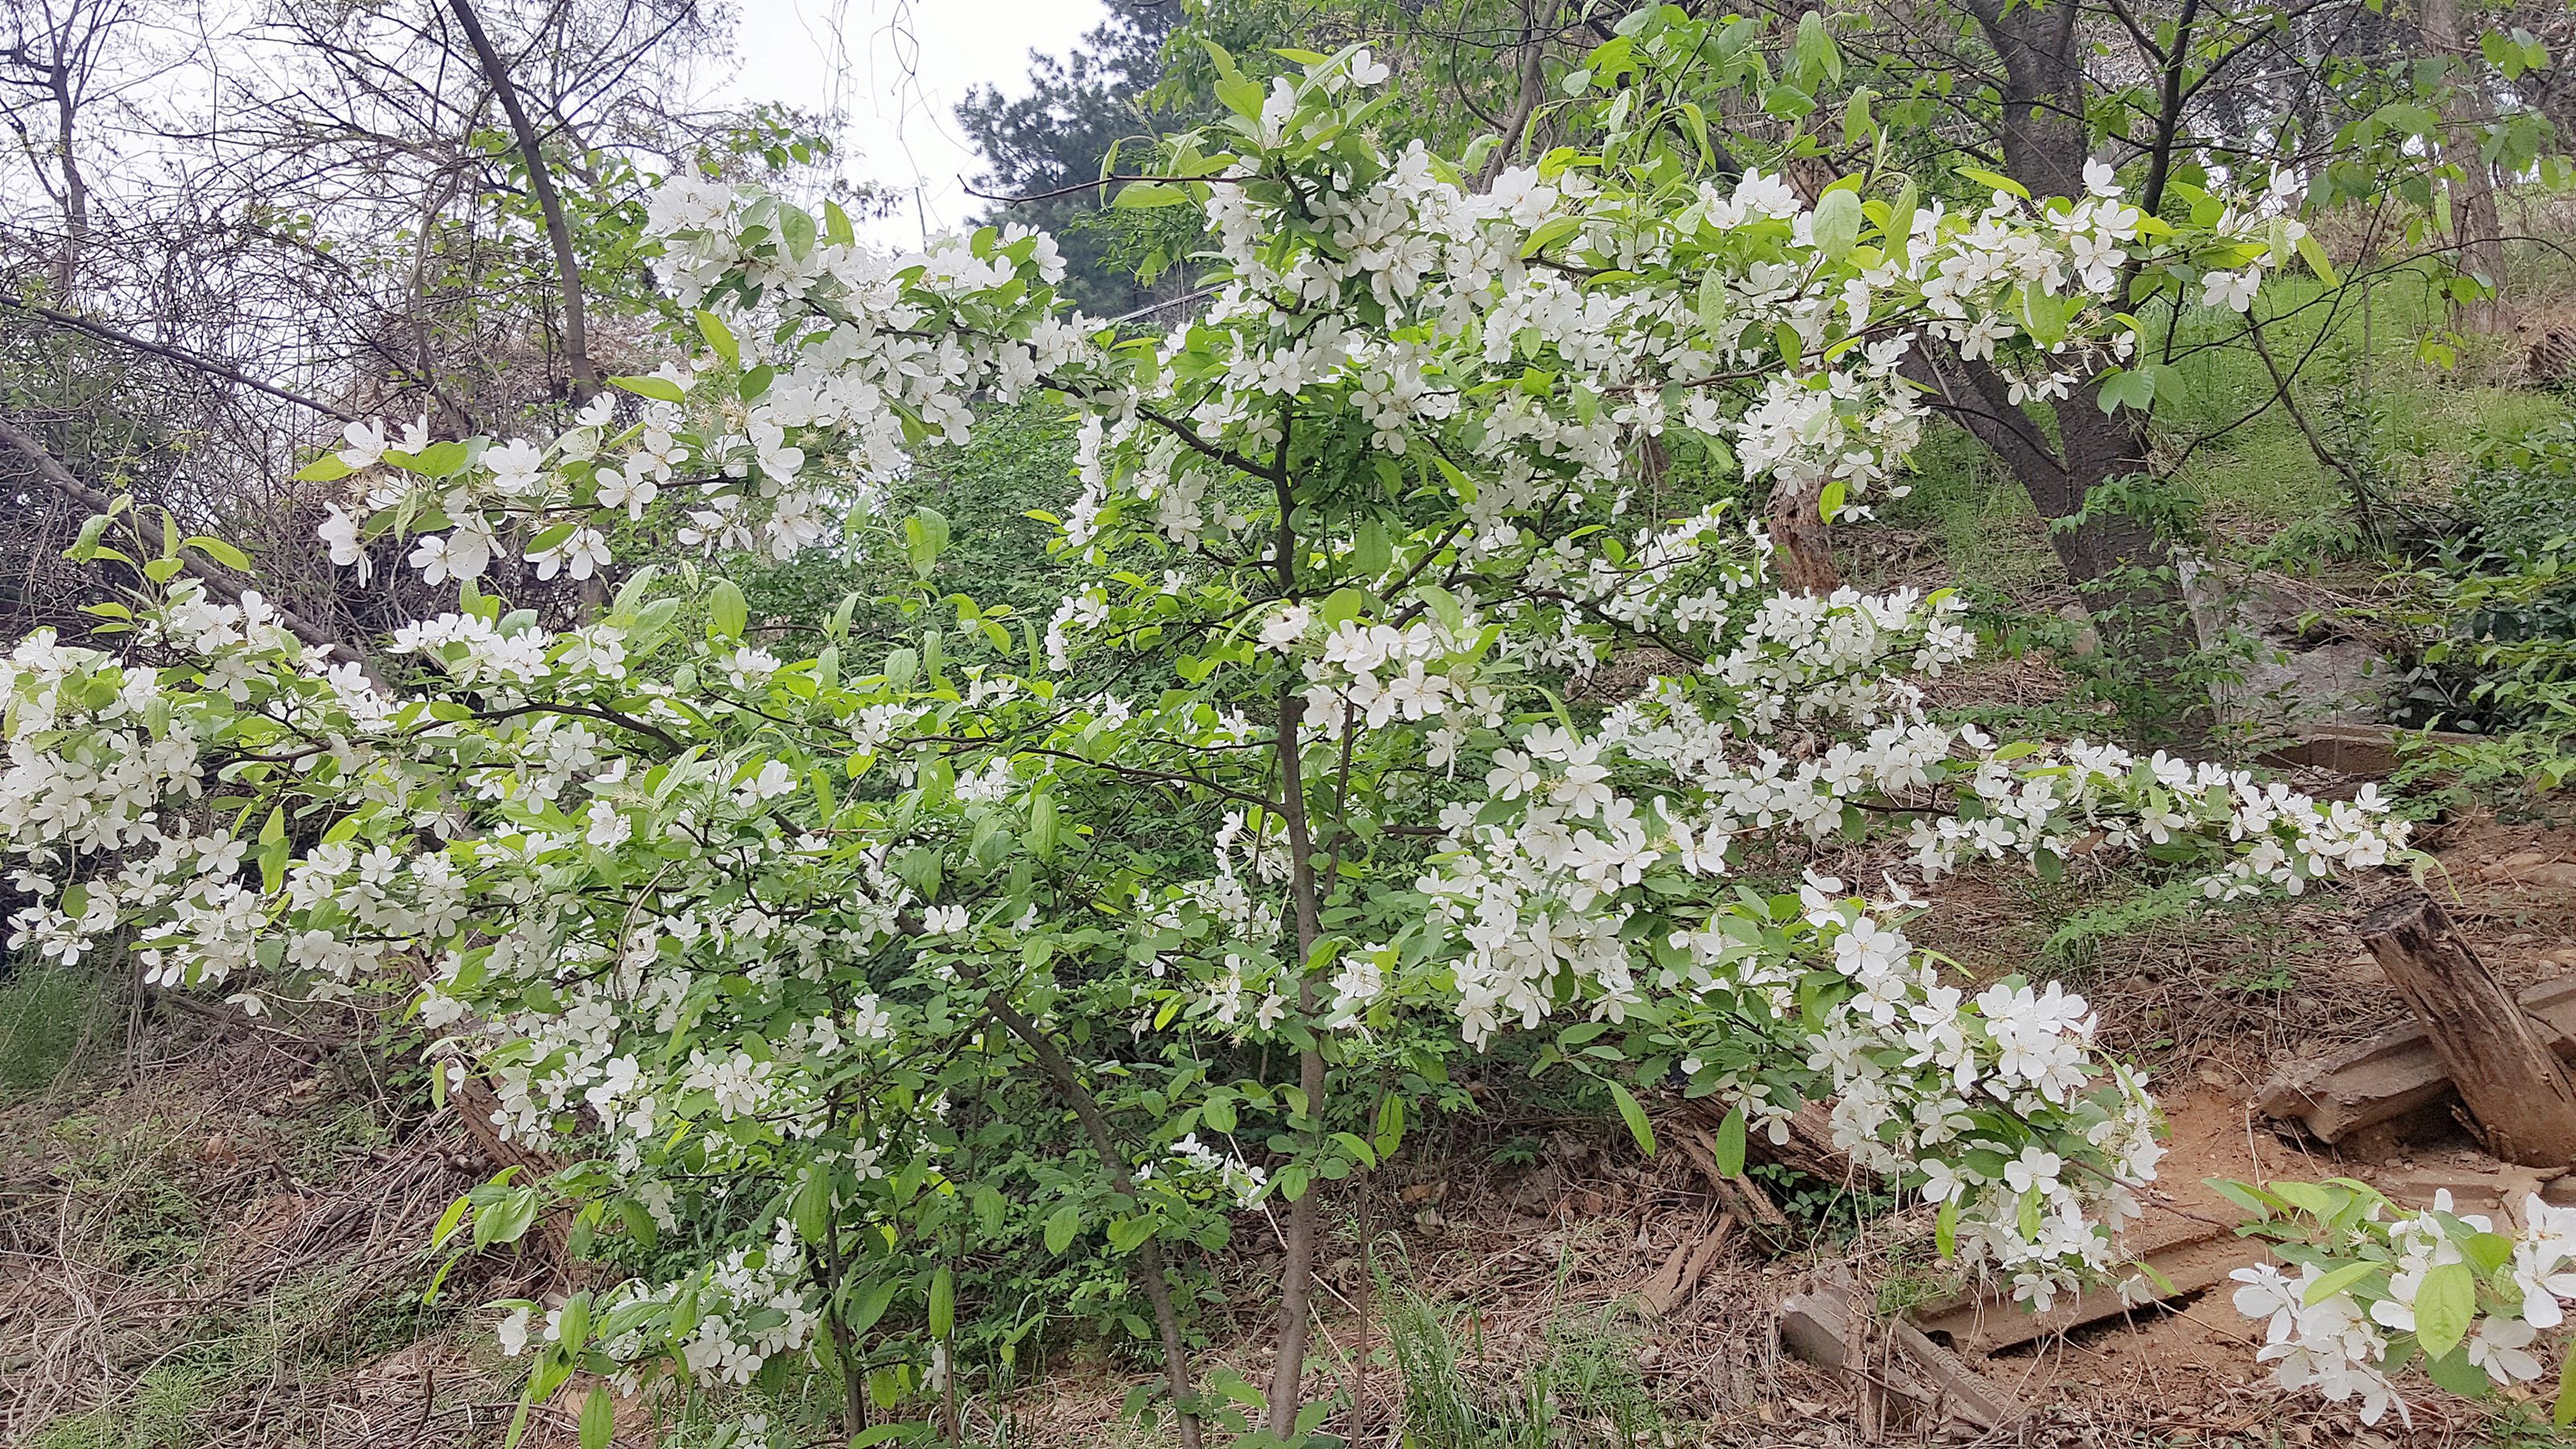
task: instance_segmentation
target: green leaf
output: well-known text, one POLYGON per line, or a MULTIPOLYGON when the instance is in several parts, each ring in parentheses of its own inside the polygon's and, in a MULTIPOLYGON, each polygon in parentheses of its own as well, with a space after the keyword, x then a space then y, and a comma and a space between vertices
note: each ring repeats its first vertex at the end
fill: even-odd
POLYGON ((2298 252, 2314 273, 2330 287, 2340 287, 2340 282, 2327 254, 2312 235, 2303 235, 2296 244, 2298 252))
POLYGON ((2155 377, 2151 371, 2131 371, 2114 369, 2104 376, 2097 393, 2097 404, 2105 415, 2113 415, 2121 406, 2144 411, 2151 406, 2155 391, 2155 377))
POLYGON ((1739 1104, 1731 1109, 1714 1134, 1712 1153, 1717 1168, 1721 1175, 1732 1177, 1742 1173, 1745 1165, 1748 1122, 1743 1107, 1739 1104))
POLYGON ((2386 1269, 2385 1263, 2360 1262, 2343 1266, 2326 1273, 2310 1284, 2303 1294, 2303 1304, 2313 1306, 2339 1294, 2374 1273, 2386 1269))
POLYGON ((2493 1387, 2485 1371, 2469 1361, 2464 1347, 2456 1347, 2444 1354, 2428 1357, 2423 1366, 2426 1375, 2436 1384, 2452 1393, 2468 1398, 2481 1398, 2493 1387))
POLYGON ((2274 1205, 2266 1198, 2243 1184, 2228 1180, 2213 1178, 2205 1180, 2205 1184, 2257 1220, 2267 1220, 2273 1215, 2274 1205))
POLYGON ((511 1192, 494 1205, 476 1211, 475 1240, 478 1247, 518 1241, 533 1223, 537 1208, 537 1198, 534 1190, 522 1188, 511 1192))
POLYGON ((1160 182, 1145 181, 1126 184, 1112 200, 1111 209, 1144 209, 1186 204, 1193 198, 1184 186, 1160 182))
POLYGON ((2321 1218, 2329 1216, 2340 1204, 2328 1190, 2315 1184, 2293 1181, 2276 1181, 2269 1185, 2273 1196, 2292 1207, 2321 1218))
POLYGON ((191 536, 185 540, 185 544, 236 571, 248 572, 252 566, 250 558, 241 550, 228 542, 208 536, 191 536))
POLYGON ((1043 1239, 1049 1254, 1062 1254, 1070 1244, 1081 1227, 1081 1212, 1074 1204, 1065 1204, 1049 1217, 1044 1226, 1043 1239))
POLYGON ((335 453, 326 453, 293 475, 297 481, 329 482, 348 476, 353 470, 335 453))
POLYGON ((2513 1256, 2514 1240, 2493 1232, 2482 1232, 2473 1235, 2463 1247, 2467 1256, 2483 1273, 2492 1273, 2513 1256))
POLYGON ((1381 1104, 1378 1112, 1374 1136, 1374 1147, 1377 1155, 1382 1161, 1392 1156, 1401 1142, 1405 1123, 1405 1101, 1400 1095, 1390 1092, 1381 1104))
POLYGON ((739 361, 739 344, 726 323, 712 312, 700 310, 695 313, 698 330, 718 356, 729 366, 739 361))
POLYGON ((614 1435, 614 1415, 613 1400, 607 1387, 603 1385, 593 1388, 587 1396, 579 1415, 578 1428, 580 1449, 609 1449, 614 1435))
POLYGON ((831 1197, 829 1173, 817 1167, 809 1167, 791 1208, 792 1224, 800 1239, 808 1243, 821 1243, 827 1235, 831 1224, 831 1197))
POLYGON ((1936 1247, 1943 1259, 1956 1257, 1956 1228, 1960 1210, 1959 1197, 1955 1193, 1940 1205, 1935 1224, 1936 1247))
POLYGON ((712 581, 708 592, 710 625, 718 638, 740 640, 748 623, 747 603, 741 589, 730 580, 719 578, 712 581))
POLYGON ((2471 1326, 2475 1314, 2476 1272, 2468 1263, 2462 1262, 2438 1265, 2427 1272, 2415 1300, 2416 1334, 2429 1357, 2437 1358, 2448 1353, 2462 1341, 2471 1326))
POLYGON ((896 1281, 891 1277, 874 1281, 847 1314, 847 1330, 854 1335, 863 1333, 881 1318, 893 1300, 897 1286, 896 1281))
POLYGON ((1702 331, 1714 333, 1721 325, 1727 314, 1730 297, 1723 273, 1715 268, 1703 273, 1699 284, 1696 305, 1697 318, 1702 331))
MULTIPOLYGON (((1863 218, 1861 198, 1852 190, 1835 188, 1820 199, 1814 213, 1813 232, 1817 246, 1830 260, 1839 261, 1851 251, 1857 240, 1863 218)), ((1815 18, 1811 10, 1807 18, 1815 18)))
POLYGON ((1618 1082, 1606 1082, 1618 1111, 1643 1151, 1651 1157, 1656 1151, 1656 1140, 1650 1123, 1642 1108, 1630 1092, 1618 1082))
POLYGON ((1520 255, 1525 258, 1537 255, 1551 245, 1574 233, 1583 225, 1584 217, 1569 215, 1559 215, 1543 223, 1532 232, 1521 248, 1520 255))
POLYGON ((649 1253, 658 1247, 658 1227, 649 1210, 642 1202, 629 1198, 620 1198, 616 1204, 617 1211, 629 1234, 649 1253))
POLYGON ((1856 89, 1848 101, 1843 122, 1847 146, 1862 146, 1877 134, 1877 126, 1869 108, 1876 94, 1866 86, 1856 89))
POLYGON ((1960 167, 1956 169, 1958 175, 1994 190, 2000 190, 2019 197, 2024 200, 2030 200, 2031 194, 2026 187, 2010 178, 1993 172, 1971 167, 1960 167))
POLYGON ((953 1327, 955 1296, 954 1274, 950 1265, 942 1264, 935 1270, 930 1289, 928 1307, 929 1331, 935 1339, 945 1340, 950 1337, 953 1327))
MULTIPOLYGON (((433 1248, 442 1246, 461 1224, 471 1205, 470 1198, 461 1196, 450 1204, 433 1227, 432 1244, 433 1248)), ((433 1072, 434 1078, 444 1081, 444 1071, 433 1072)))
POLYGON ((672 403, 682 402, 685 395, 676 383, 664 378, 651 376, 618 376, 607 379, 611 385, 639 396, 672 403))

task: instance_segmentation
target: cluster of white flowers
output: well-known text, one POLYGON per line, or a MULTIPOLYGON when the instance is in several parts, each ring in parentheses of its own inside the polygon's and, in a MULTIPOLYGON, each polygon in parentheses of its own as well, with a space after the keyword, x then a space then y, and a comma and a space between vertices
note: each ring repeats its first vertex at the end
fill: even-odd
MULTIPOLYGON (((808 1351, 821 1321, 805 1278, 805 1263, 790 1223, 781 1219, 768 1246, 737 1248, 684 1281, 652 1286, 629 1280, 598 1296, 590 1319, 610 1359, 629 1363, 648 1356, 657 1346, 648 1328, 677 1342, 683 1368, 702 1383, 743 1385, 772 1357, 808 1351)), ((510 1310, 496 1328, 504 1354, 515 1357, 525 1352, 533 1336, 548 1344, 561 1342, 567 1309, 546 1309, 539 1328, 536 1303, 506 1300, 492 1305, 510 1310)), ((637 1373, 629 1367, 612 1380, 626 1394, 637 1390, 637 1373)))
POLYGON ((2576 1209, 2555 1207, 2534 1193, 2518 1206, 2519 1223, 2497 1224, 2486 1215, 2457 1212, 2446 1189, 2427 1210, 2390 1216, 2387 1200, 2342 1182, 2324 1185, 2280 1183, 2249 1190, 2313 1231, 2282 1236, 2301 1242, 2295 1277, 2268 1263, 2233 1271, 2235 1308, 2266 1327, 2259 1355, 2281 1387, 2293 1393, 2313 1389, 2330 1402, 2356 1401, 2361 1421, 2374 1425, 2393 1407, 2408 1424, 2412 1414, 2390 1378, 2420 1352, 2440 1383, 2463 1392, 2510 1386, 2542 1377, 2545 1364, 2529 1350, 2543 1331, 2564 1327, 2576 1295, 2576 1209))
POLYGON ((1159 1172, 1155 1163, 1139 1163, 1131 1170, 1134 1180, 1188 1192, 1220 1192, 1235 1206, 1249 1208, 1258 1201, 1267 1182, 1266 1169, 1247 1163, 1238 1152, 1220 1152, 1191 1133, 1172 1143, 1168 1152, 1173 1165, 1159 1172))

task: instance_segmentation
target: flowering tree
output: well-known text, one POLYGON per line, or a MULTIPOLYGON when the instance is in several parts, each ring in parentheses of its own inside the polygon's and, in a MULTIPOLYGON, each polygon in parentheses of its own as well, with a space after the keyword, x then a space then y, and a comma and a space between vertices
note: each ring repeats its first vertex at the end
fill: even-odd
MULTIPOLYGON (((2104 375, 2132 344, 2107 294, 2125 261, 2192 275, 2260 271, 2282 250, 2234 213, 2185 229, 2126 208, 2106 168, 2085 196, 1951 213, 1878 174, 1849 177, 1811 207, 1758 171, 1716 184, 1679 76, 1756 81, 1760 59, 1674 10, 1637 15, 1597 55, 1599 144, 1469 191, 1448 161, 1371 139, 1377 67, 1364 51, 1301 57, 1263 84, 1220 54, 1226 119, 1176 143, 1121 204, 1201 208, 1225 278, 1204 318, 1133 340, 1059 313, 1050 240, 994 228, 886 258, 769 193, 678 178, 651 207, 673 288, 699 313, 687 356, 547 443, 352 432, 311 474, 350 481, 327 532, 340 563, 396 533, 429 578, 463 580, 460 610, 398 632, 386 688, 298 640, 256 593, 222 603, 163 557, 125 659, 28 639, 0 669, 11 751, 0 828, 39 904, 14 920, 16 939, 66 961, 126 938, 158 981, 322 996, 393 981, 498 1090, 497 1127, 582 1158, 552 1179, 585 1242, 705 1244, 688 1271, 632 1280, 503 1327, 545 1396, 577 1367, 731 1380, 808 1351, 839 1365, 852 1402, 947 1382, 958 1244, 1001 1219, 1008 1094, 1034 1075, 1087 1145, 1042 1182, 1051 1249, 1095 1231, 1136 1266, 1187 1443, 1215 1410, 1189 1366, 1162 1245, 1222 1245, 1240 1205, 1285 1208, 1276 1374, 1242 1443, 1292 1443, 1321 1421, 1299 1385, 1319 1219, 1316 1188, 1392 1153, 1444 1060, 1401 1027, 1440 1022, 1467 1046, 1539 1032, 1546 1061, 1597 1078, 1651 1150, 1637 1089, 1679 1077, 1730 1106, 1721 1154, 1820 1099, 1855 1158, 1940 1204, 1939 1236, 2038 1302, 2109 1271, 2160 1151, 2142 1082, 2096 1056, 2084 1001, 2013 977, 1970 995, 1902 933, 1921 905, 1898 882, 1750 887, 1784 847, 1898 831, 1926 878, 1968 859, 2149 853, 2231 897, 2386 861, 2405 835, 2372 798, 2326 806, 2212 766, 1933 725, 1916 682, 1970 655, 1951 595, 1773 592, 1767 530, 1649 512, 1627 463, 1643 438, 1687 428, 1830 519, 1893 487, 1921 415, 1895 368, 1927 336, 1991 357, 2037 395, 2104 375), (934 629, 882 660, 783 657, 754 636, 739 591, 694 569, 629 577, 602 618, 559 634, 474 585, 502 548, 586 577, 638 540, 791 557, 916 444, 971 428, 970 397, 1043 390, 1082 413, 1081 473, 1058 546, 1094 576, 1043 622, 918 591, 978 644, 970 665, 934 629), (1663 672, 1608 710, 1567 704, 1564 687, 1618 658, 1663 672), (870 1344, 896 1304, 919 1332, 870 1344)), ((535 1183, 504 1179, 449 1216, 481 1242, 516 1236, 544 1202, 535 1183)), ((924 580, 946 529, 926 513, 904 525, 924 580)))

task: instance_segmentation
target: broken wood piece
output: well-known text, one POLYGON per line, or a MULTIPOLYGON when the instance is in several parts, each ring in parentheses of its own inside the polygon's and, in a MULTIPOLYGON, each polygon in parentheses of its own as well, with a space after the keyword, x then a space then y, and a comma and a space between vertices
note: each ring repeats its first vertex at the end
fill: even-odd
POLYGON ((1686 1123, 1679 1139, 1685 1154, 1708 1181, 1721 1202, 1736 1214, 1766 1226, 1786 1226, 1787 1218, 1759 1187, 1742 1174, 1721 1174, 1716 1161, 1714 1143, 1705 1130, 1686 1123))
POLYGON ((1664 1264, 1652 1274, 1638 1291, 1638 1297, 1648 1311, 1657 1316, 1667 1315, 1678 1300, 1679 1284, 1695 1244, 1690 1238, 1686 1237, 1674 1247, 1664 1264))
POLYGON ((1855 1361, 1866 1319, 1857 1302, 1857 1286, 1847 1269, 1837 1264, 1818 1273, 1803 1291, 1781 1302, 1778 1331, 1784 1344, 1802 1358, 1826 1368, 1840 1370, 1855 1361))
POLYGON ((1688 1301, 1714 1257, 1738 1221, 1733 1212, 1722 1212, 1712 1226, 1696 1238, 1686 1237, 1638 1293, 1647 1310, 1658 1316, 1666 1316, 1688 1301))
POLYGON ((1956 1353, 1935 1343, 1902 1317, 1888 1325, 1888 1334, 1935 1391, 1934 1413, 1963 1419, 1986 1431, 1996 1430, 2016 1421, 2022 1416, 2015 1411, 2008 1396, 1996 1385, 1971 1369, 1956 1353))
POLYGON ((1778 1325, 1782 1341, 1794 1354, 1849 1377, 1859 1395, 1864 1439, 1884 1431, 1898 1401, 1936 1422, 1956 1418, 1984 1431, 2002 1427, 2018 1419, 2006 1394, 1974 1371, 1960 1357, 1901 1320, 1881 1329, 1872 1322, 1871 1306, 1847 1268, 1837 1264, 1818 1273, 1805 1290, 1782 1303, 1778 1325))
POLYGON ((2563 1166, 2576 1161, 2576 1083, 2525 1012, 2473 950, 2437 902, 2422 897, 2381 910, 2365 921, 2357 932, 2425 1026, 2448 1067, 2450 1077, 2497 1158, 2534 1166, 2563 1166))
POLYGON ((1679 1281, 1675 1301, 1676 1307, 1688 1301, 1739 1221, 1733 1213, 1722 1213, 1694 1249, 1679 1281))
POLYGON ((2433 1164, 2377 1172, 2374 1184, 2393 1201, 2407 1208, 2431 1208, 2439 1193, 2450 1193, 2454 1211, 2466 1213, 2501 1213, 2519 1222, 2527 1197, 2536 1191, 2552 1207, 2576 1206, 2576 1174, 2506 1165, 2490 1172, 2470 1167, 2433 1164))
MULTIPOLYGON (((2447 1065, 2422 1021, 2412 1017, 2389 1030, 2334 1054, 2290 1067, 2264 1088, 2255 1105, 2270 1118, 2297 1121, 2323 1142, 2336 1143, 2365 1128, 2392 1121, 2443 1101, 2453 1090, 2447 1065)), ((2516 999, 2560 1061, 2576 1064, 2576 976, 2540 983, 2522 991, 2516 999)))
POLYGON ((2123 1251, 2155 1268, 2171 1286, 2170 1292, 2149 1276, 2143 1286, 2144 1298, 2124 1297, 2113 1284, 2072 1296, 2059 1295, 2045 1312, 2033 1312, 2010 1297, 2008 1284, 1920 1306, 1911 1314, 1915 1325, 1928 1335, 1943 1335, 1962 1354, 1989 1353, 2126 1313, 2151 1303, 2207 1289, 2223 1282, 2230 1271, 2265 1259, 2263 1245, 2236 1237, 2226 1226, 2165 1211, 2152 1213, 2148 1222, 2132 1230, 2123 1251))

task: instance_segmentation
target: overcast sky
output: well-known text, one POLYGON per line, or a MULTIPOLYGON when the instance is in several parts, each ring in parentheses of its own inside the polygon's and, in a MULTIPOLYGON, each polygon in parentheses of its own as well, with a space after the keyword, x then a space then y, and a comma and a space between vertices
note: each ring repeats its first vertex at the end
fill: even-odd
POLYGON ((1105 17, 1101 0, 741 0, 740 71, 722 94, 842 112, 845 175, 911 193, 914 200, 896 217, 859 225, 863 236, 890 245, 914 247, 925 234, 959 226, 980 204, 961 191, 959 177, 973 178, 983 167, 954 117, 954 107, 974 85, 989 84, 1012 96, 1025 93, 1030 51, 1062 56, 1105 17))

